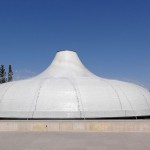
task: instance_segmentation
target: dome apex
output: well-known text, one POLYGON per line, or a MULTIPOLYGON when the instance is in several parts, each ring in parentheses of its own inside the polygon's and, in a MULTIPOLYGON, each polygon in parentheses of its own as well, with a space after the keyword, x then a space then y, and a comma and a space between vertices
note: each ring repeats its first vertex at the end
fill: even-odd
POLYGON ((70 50, 64 49, 66 50, 58 50, 57 53, 60 52, 60 53, 63 52, 72 52, 76 53, 76 51, 74 50, 70 50))
POLYGON ((37 77, 39 77, 43 78, 56 77, 64 77, 75 78, 81 76, 79 77, 96 76, 88 70, 82 63, 76 52, 71 50, 61 50, 56 53, 55 57, 49 67, 42 73, 37 77))

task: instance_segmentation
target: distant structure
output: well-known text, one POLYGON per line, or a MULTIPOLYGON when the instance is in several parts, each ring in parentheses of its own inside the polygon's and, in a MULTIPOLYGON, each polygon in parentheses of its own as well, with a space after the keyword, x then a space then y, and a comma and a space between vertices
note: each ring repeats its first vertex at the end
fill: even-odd
POLYGON ((77 55, 74 51, 65 50, 57 52, 57 53, 51 65, 43 72, 37 76, 26 80, 16 81, 3 84, 0 85, 0 118, 7 118, 40 119, 85 119, 116 118, 126 118, 131 117, 135 118, 142 117, 150 117, 150 92, 142 87, 134 84, 115 80, 110 80, 98 77, 89 71, 81 62, 77 55))

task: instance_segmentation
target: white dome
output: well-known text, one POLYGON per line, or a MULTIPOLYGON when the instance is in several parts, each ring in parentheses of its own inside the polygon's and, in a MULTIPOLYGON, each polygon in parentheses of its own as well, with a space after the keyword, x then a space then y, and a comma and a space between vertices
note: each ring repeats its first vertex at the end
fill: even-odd
POLYGON ((76 52, 66 50, 64 51, 58 51, 52 63, 44 72, 37 76, 26 80, 18 81, 11 82, 0 85, 0 118, 66 118, 90 118, 123 117, 150 116, 150 92, 143 88, 139 86, 129 83, 113 80, 109 80, 101 78, 95 75, 86 69, 77 56, 76 52))

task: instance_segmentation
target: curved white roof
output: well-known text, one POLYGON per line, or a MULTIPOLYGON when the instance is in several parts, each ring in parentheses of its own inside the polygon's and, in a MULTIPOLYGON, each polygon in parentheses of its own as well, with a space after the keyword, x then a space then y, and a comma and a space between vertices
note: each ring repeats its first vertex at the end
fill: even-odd
POLYGON ((25 80, 11 82, 0 85, 0 118, 92 118, 115 117, 146 116, 150 116, 150 92, 140 86, 129 83, 113 80, 109 80, 101 78, 95 75, 89 71, 81 62, 76 53, 76 52, 66 50, 64 51, 58 51, 51 65, 42 73, 36 77, 25 80))

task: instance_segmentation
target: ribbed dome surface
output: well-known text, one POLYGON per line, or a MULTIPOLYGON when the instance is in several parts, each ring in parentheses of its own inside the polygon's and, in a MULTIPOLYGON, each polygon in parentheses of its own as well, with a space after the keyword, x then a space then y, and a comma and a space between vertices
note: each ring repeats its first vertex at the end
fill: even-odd
POLYGON ((150 116, 150 92, 142 87, 129 83, 113 80, 109 80, 101 78, 95 75, 86 69, 86 68, 81 62, 77 55, 75 51, 64 50, 66 51, 58 51, 52 63, 44 72, 37 76, 26 80, 18 81, 7 83, 0 85, 0 118, 92 118, 115 117, 146 116, 150 116))

